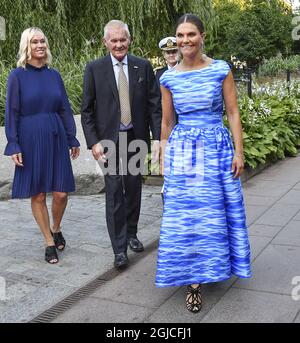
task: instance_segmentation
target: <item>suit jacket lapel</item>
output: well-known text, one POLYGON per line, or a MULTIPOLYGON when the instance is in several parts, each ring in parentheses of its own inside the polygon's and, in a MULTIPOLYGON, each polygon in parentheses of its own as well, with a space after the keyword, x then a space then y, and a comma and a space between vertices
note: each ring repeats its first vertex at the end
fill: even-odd
POLYGON ((132 107, 132 104, 134 92, 134 88, 137 82, 138 72, 139 68, 136 64, 135 66, 134 62, 129 54, 128 57, 128 67, 129 85, 130 103, 132 107))
POLYGON ((111 59, 110 55, 107 55, 106 57, 105 66, 106 64, 105 73, 106 77, 111 88, 114 96, 117 102, 119 103, 119 95, 115 78, 115 76, 111 59))

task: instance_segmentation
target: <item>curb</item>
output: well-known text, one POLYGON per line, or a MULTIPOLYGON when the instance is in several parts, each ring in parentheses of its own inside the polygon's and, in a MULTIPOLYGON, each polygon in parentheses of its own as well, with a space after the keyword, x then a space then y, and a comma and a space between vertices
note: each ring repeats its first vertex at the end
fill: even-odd
MULTIPOLYGON (((253 177, 272 165, 274 165, 277 161, 273 163, 271 162, 266 162, 265 164, 261 165, 254 169, 247 167, 244 171, 244 172, 241 176, 241 182, 244 183, 246 182, 253 177)), ((145 185, 154 186, 162 186, 163 184, 163 177, 160 175, 150 175, 148 176, 144 176, 144 183, 145 185)))
POLYGON ((122 270, 118 270, 113 267, 98 276, 79 288, 74 292, 49 308, 36 316, 32 319, 27 322, 30 323, 48 323, 52 321, 61 314, 68 310, 79 301, 93 293, 97 289, 108 282, 127 270, 149 254, 153 251, 158 247, 158 239, 154 239, 153 241, 145 245, 143 252, 136 254, 129 255, 130 261, 130 265, 126 269, 122 270))
MULTIPOLYGON (((78 195, 84 196, 95 195, 100 194, 105 192, 105 188, 104 177, 98 174, 83 174, 79 175, 75 175, 76 191, 70 194, 70 196, 80 196, 78 195)), ((263 171, 263 170, 276 163, 268 162, 266 164, 260 165, 254 169, 250 168, 246 168, 244 172, 241 177, 242 184, 246 182, 254 176, 263 171)), ((11 199, 12 179, 0 181, 0 201, 8 200, 11 199)), ((148 176, 143 176, 143 184, 150 186, 163 186, 163 177, 160 175, 150 175, 148 176)))

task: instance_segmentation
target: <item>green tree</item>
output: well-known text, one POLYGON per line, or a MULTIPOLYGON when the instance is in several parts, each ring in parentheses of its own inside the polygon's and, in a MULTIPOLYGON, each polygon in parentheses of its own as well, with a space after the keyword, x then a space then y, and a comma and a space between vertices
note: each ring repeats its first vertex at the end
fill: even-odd
POLYGON ((216 19, 216 25, 215 32, 214 36, 208 35, 206 42, 206 52, 215 58, 219 58, 227 60, 230 60, 232 53, 231 49, 228 44, 228 39, 230 32, 234 30, 234 23, 239 19, 242 10, 241 5, 238 1, 222 0, 214 0, 214 11, 216 19))
POLYGON ((158 52, 157 44, 162 37, 173 34, 175 22, 183 13, 190 12, 197 14, 204 20, 208 30, 212 30, 215 22, 211 0, 99 0, 20 0, 0 0, 0 15, 6 19, 7 27, 7 40, 1 43, 0 57, 4 60, 12 60, 16 57, 21 31, 30 26, 39 26, 48 37, 55 57, 60 57, 64 59, 77 58, 88 53, 101 54, 104 48, 101 44, 104 25, 111 19, 120 19, 127 22, 133 37, 134 47, 144 54, 154 54, 158 52))
POLYGON ((15 65, 21 32, 29 26, 38 26, 43 30, 49 39, 51 49, 54 59, 54 67, 61 71, 72 107, 75 113, 80 113, 82 86, 82 76, 86 62, 102 56, 106 51, 101 41, 102 39, 104 25, 111 19, 120 19, 128 23, 133 38, 132 53, 146 57, 151 57, 161 53, 157 46, 161 38, 175 33, 174 29, 175 23, 180 16, 185 13, 194 13, 200 16, 204 22, 208 32, 213 32, 215 21, 211 0, 25 0, 0 0, 0 15, 6 19, 6 30, 7 36, 5 41, 0 41, 0 125, 3 124, 7 75, 15 65))
POLYGON ((292 12, 290 7, 280 0, 270 0, 266 1, 258 0, 243 1, 223 0, 221 4, 220 0, 214 2, 214 9, 218 18, 217 33, 217 39, 214 43, 214 52, 223 58, 229 59, 231 54, 235 56, 240 60, 247 61, 248 66, 254 66, 258 64, 265 58, 269 58, 280 53, 285 56, 291 53, 292 45, 292 39, 291 35, 292 29, 292 12))

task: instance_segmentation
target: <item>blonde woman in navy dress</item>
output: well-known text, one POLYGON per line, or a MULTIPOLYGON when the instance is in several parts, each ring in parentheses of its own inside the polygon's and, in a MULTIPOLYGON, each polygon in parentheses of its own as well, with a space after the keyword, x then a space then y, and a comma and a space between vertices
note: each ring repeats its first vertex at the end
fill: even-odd
POLYGON ((179 19, 176 28, 177 44, 183 58, 179 65, 163 74, 160 80, 162 93, 163 116, 162 121, 161 141, 168 143, 163 147, 164 165, 164 196, 165 200, 158 255, 156 285, 160 287, 188 285, 186 301, 187 309, 194 313, 199 312, 202 306, 201 284, 222 281, 230 278, 232 274, 242 278, 250 278, 250 251, 241 184, 239 177, 243 171, 244 164, 241 121, 238 109, 235 86, 232 74, 226 61, 212 59, 204 55, 202 49, 205 35, 203 24, 197 16, 187 13, 179 19), (227 115, 234 143, 234 148, 228 131, 222 121, 224 99, 227 115), (174 111, 179 115, 179 123, 175 126, 174 111))
POLYGON ((32 213, 45 239, 45 260, 50 263, 56 263, 59 261, 56 249, 63 250, 66 244, 60 226, 67 203, 68 193, 75 190, 75 186, 70 157, 75 160, 79 155, 79 141, 75 138, 76 128, 72 112, 61 76, 57 71, 49 67, 52 59, 47 38, 39 28, 32 27, 27 29, 22 33, 19 51, 18 67, 11 72, 8 79, 5 120, 5 126, 8 143, 5 150, 5 155, 11 156, 15 164, 15 172, 12 191, 12 198, 31 198, 32 213), (53 192, 52 209, 53 225, 51 229, 46 200, 46 192, 53 192))

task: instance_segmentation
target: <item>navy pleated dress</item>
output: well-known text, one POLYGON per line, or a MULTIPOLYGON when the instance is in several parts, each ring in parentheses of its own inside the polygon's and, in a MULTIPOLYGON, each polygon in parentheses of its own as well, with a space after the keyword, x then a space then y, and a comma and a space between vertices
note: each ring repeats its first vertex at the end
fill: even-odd
POLYGON ((7 86, 7 91, 5 121, 5 129, 8 142, 4 154, 10 156, 18 153, 22 153, 24 168, 16 165, 12 191, 12 198, 28 198, 39 193, 55 192, 71 192, 75 190, 75 183, 71 163, 69 149, 80 145, 76 137, 76 128, 73 115, 61 76, 57 71, 47 66, 37 68, 27 63, 26 68, 19 67, 13 70, 9 76, 7 86))

